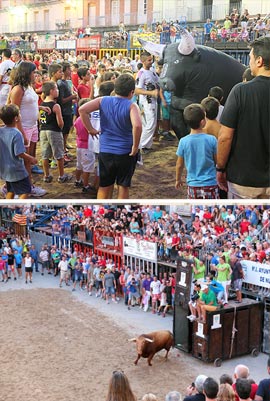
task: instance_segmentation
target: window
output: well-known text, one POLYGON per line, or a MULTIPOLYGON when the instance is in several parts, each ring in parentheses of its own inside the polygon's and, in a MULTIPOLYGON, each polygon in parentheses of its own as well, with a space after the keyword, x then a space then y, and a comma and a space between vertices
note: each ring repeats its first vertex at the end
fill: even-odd
POLYGON ((90 3, 88 6, 88 23, 90 26, 91 27, 95 27, 96 25, 96 4, 94 3, 90 3))
POLYGON ((147 0, 144 0, 143 3, 143 12, 145 16, 147 13, 147 0))
POLYGON ((111 24, 114 25, 118 25, 119 23, 119 0, 112 0, 111 3, 111 24))
POLYGON ((40 29, 39 26, 39 13, 40 12, 36 11, 34 13, 34 28, 35 32, 36 30, 40 29))
POLYGON ((44 30, 49 30, 49 10, 44 10, 44 30))

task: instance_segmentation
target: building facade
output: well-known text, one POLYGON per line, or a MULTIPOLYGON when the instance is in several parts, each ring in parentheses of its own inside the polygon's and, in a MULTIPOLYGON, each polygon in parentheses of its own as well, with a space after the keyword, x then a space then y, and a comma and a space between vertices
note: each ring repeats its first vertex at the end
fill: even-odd
POLYGON ((111 27, 117 28, 119 25, 129 30, 129 26, 134 26, 139 25, 150 26, 152 22, 162 21, 163 19, 188 23, 202 21, 209 17, 213 20, 222 20, 235 6, 241 12, 244 8, 248 9, 251 15, 256 15, 257 13, 266 14, 270 12, 270 0, 225 0, 0 0, 0 33, 12 35, 19 34, 22 32, 45 32, 72 31, 89 26, 96 30, 111 27))

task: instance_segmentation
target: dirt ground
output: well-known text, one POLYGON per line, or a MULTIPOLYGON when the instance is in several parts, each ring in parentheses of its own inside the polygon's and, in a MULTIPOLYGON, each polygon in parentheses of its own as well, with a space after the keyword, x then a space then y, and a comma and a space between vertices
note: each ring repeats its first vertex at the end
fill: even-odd
POLYGON ((14 290, 0 293, 1 312, 0 321, 1 333, 0 352, 1 356, 0 401, 100 401, 105 399, 111 374, 114 370, 121 369, 127 374, 134 392, 139 400, 147 392, 155 393, 160 401, 164 400, 167 392, 176 389, 184 392, 187 385, 193 380, 192 373, 184 355, 175 350, 170 352, 168 361, 164 360, 165 350, 155 356, 152 367, 148 367, 145 359, 140 360, 137 367, 133 363, 136 356, 134 344, 127 341, 130 336, 124 328, 119 325, 112 319, 98 313, 97 310, 75 300, 70 293, 56 289, 14 290))
MULTIPOLYGON (((172 141, 168 141, 161 137, 153 142, 153 150, 148 154, 143 156, 143 166, 138 165, 134 174, 130 191, 130 199, 186 199, 186 186, 179 190, 174 189, 175 179, 175 169, 176 157, 175 153, 178 145, 178 139, 176 138, 172 141)), ((36 185, 38 185, 47 190, 47 194, 41 198, 43 199, 96 199, 96 193, 92 192, 88 194, 83 194, 80 189, 74 188, 74 184, 75 176, 71 182, 60 184, 57 181, 57 170, 54 169, 50 171, 54 178, 53 182, 49 184, 43 182, 43 175, 33 174, 33 178, 36 185)), ((69 163, 65 171, 70 174, 75 175, 76 164, 75 157, 77 150, 73 149, 69 151, 73 157, 73 161, 69 163)), ((71 142, 75 147, 75 138, 71 135, 71 142)), ((39 160, 40 158, 39 144, 37 153, 39 160)), ((116 191, 114 191, 114 200, 117 196, 116 191)), ((0 181, 0 185, 2 185, 3 181, 0 181)))

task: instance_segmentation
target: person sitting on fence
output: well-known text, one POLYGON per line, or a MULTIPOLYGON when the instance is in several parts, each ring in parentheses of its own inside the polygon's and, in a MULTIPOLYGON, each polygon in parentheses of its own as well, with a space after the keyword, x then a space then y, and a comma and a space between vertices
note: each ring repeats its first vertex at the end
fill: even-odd
POLYGON ((255 33, 255 37, 256 39, 260 37, 265 35, 265 22, 261 19, 259 19, 256 24, 254 28, 255 33))
POLYGON ((246 27, 243 27, 238 35, 237 41, 249 42, 249 33, 246 27))
POLYGON ((194 286, 194 290, 192 296, 191 294, 191 299, 188 304, 191 313, 192 314, 186 317, 191 321, 192 321, 196 320, 197 316, 197 302, 202 294, 201 289, 201 284, 198 282, 194 280, 193 282, 194 286))
POLYGON ((211 290, 209 285, 205 284, 202 284, 201 287, 202 294, 201 299, 197 301, 196 309, 198 314, 198 318, 202 323, 206 323, 206 313, 207 311, 211 312, 216 310, 218 306, 216 297, 215 293, 211 290))

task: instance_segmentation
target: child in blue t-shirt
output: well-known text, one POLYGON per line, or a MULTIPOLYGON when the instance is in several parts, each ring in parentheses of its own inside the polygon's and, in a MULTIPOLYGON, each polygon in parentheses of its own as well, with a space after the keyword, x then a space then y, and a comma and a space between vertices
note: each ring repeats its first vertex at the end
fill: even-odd
POLYGON ((4 122, 5 126, 0 128, 0 178, 6 181, 7 192, 6 199, 13 199, 17 194, 20 199, 26 199, 31 192, 31 184, 29 179, 29 175, 25 167, 24 161, 27 161, 34 165, 37 163, 37 159, 26 153, 23 136, 21 132, 16 127, 16 126, 20 120, 20 112, 18 106, 12 104, 3 106, 0 110, 0 119, 4 122))
POLYGON ((175 188, 178 189, 182 186, 182 176, 184 168, 185 167, 187 171, 188 199, 218 199, 219 197, 216 176, 217 139, 213 136, 203 133, 203 129, 206 123, 205 109, 199 104, 191 104, 184 109, 184 117, 185 121, 191 128, 190 134, 180 139, 176 154, 178 157, 176 164, 176 179, 175 188))

